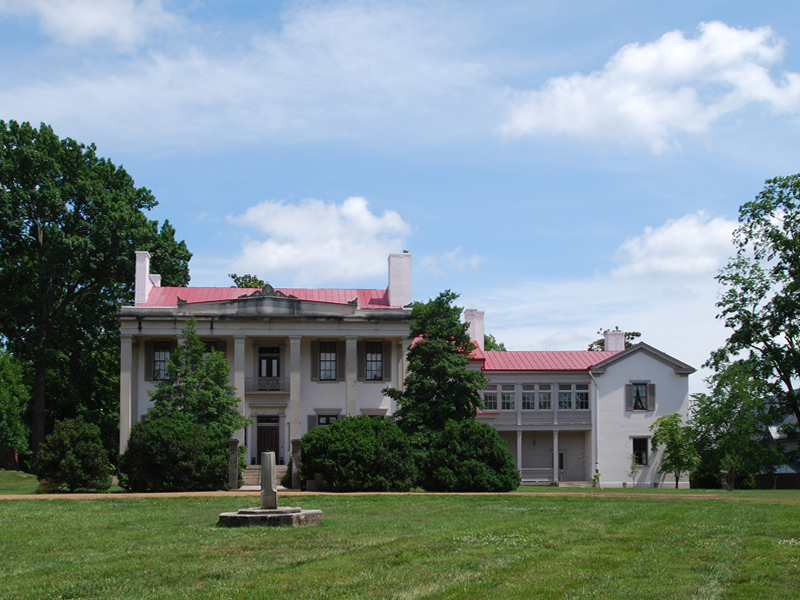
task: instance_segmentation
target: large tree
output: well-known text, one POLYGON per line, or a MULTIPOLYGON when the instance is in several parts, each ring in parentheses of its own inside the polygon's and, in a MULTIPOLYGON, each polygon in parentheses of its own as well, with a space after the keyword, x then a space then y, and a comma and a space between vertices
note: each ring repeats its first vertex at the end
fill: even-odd
POLYGON ((733 234, 737 252, 716 278, 726 289, 717 305, 720 310, 719 317, 732 332, 725 345, 713 354, 708 364, 719 371, 738 358, 746 357, 754 376, 767 383, 766 393, 773 398, 774 407, 784 415, 793 414, 800 423, 800 405, 794 383, 800 378, 800 204, 800 174, 767 180, 764 188, 754 200, 741 206, 739 212, 739 226, 733 234))
POLYGON ((428 302, 415 302, 412 309, 411 337, 414 341, 407 354, 408 370, 404 390, 388 388, 383 392, 397 401, 398 409, 395 415, 401 428, 409 435, 413 444, 418 447, 427 445, 435 435, 443 431, 448 420, 461 420, 474 417, 478 408, 483 406, 479 390, 486 386, 486 380, 482 372, 468 369, 469 355, 475 348, 467 332, 469 325, 460 321, 463 309, 452 304, 459 295, 447 290, 428 302))
POLYGON ((681 475, 692 471, 697 464, 699 459, 695 446, 691 427, 682 425, 682 416, 678 413, 664 415, 658 418, 649 428, 653 433, 651 440, 651 446, 653 453, 658 452, 660 445, 664 447, 659 473, 673 473, 675 480, 675 488, 678 488, 681 475))
POLYGON ((190 255, 184 243, 174 241, 174 230, 166 221, 159 232, 158 223, 147 219, 143 212, 157 205, 154 196, 144 187, 137 188, 127 171, 96 155, 94 144, 87 147, 69 138, 60 140, 46 124, 34 129, 29 123, 0 122, 0 290, 0 336, 6 338, 8 349, 18 358, 29 362, 33 371, 32 400, 32 449, 35 455, 46 434, 46 408, 65 395, 74 395, 75 389, 62 382, 48 387, 48 377, 62 373, 95 372, 97 351, 118 344, 114 317, 121 302, 131 300, 136 250, 151 250, 155 272, 161 271, 163 285, 186 285, 190 255))

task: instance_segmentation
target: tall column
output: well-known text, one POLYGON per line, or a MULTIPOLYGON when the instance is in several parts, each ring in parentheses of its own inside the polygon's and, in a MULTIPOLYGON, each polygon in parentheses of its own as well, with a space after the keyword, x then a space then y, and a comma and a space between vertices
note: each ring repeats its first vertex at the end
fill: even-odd
POLYGON ((133 421, 132 406, 132 390, 133 336, 126 334, 121 335, 120 374, 120 454, 124 453, 127 447, 127 442, 130 436, 133 421))
POLYGON ((517 436, 516 451, 517 469, 521 471, 522 467, 522 430, 518 429, 516 432, 517 436))
MULTIPOLYGON (((233 384, 236 389, 236 394, 239 400, 237 406, 240 414, 245 415, 245 349, 246 335, 234 335, 234 351, 233 384)), ((240 445, 244 445, 244 429, 235 431, 234 435, 239 441, 240 445)))
POLYGON ((553 481, 558 483, 559 479, 559 459, 558 442, 559 434, 558 430, 553 429, 553 481))
POLYGON ((289 402, 290 408, 290 441, 301 439, 301 359, 300 355, 301 349, 301 336, 289 336, 289 356, 290 390, 289 402))
POLYGON ((357 409, 357 336, 346 336, 346 360, 345 364, 346 376, 346 412, 347 416, 355 416, 357 409))

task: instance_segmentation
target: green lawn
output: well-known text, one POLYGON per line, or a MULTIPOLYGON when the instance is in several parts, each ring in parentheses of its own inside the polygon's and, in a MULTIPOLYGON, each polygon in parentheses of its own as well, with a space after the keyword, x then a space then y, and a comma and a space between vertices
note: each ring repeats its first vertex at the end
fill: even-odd
POLYGON ((126 498, 112 495, 102 500, 0 500, 0 598, 321 598, 535 598, 564 600, 582 598, 642 599, 703 598, 797 598, 800 584, 800 503, 769 500, 660 498, 643 495, 628 499, 614 494, 550 497, 537 494, 482 496, 392 495, 292 497, 281 502, 324 510, 325 520, 320 527, 303 529, 216 528, 218 513, 257 503, 259 497, 126 498))
POLYGON ((38 481, 35 476, 20 471, 0 470, 0 494, 4 495, 11 494, 33 494, 38 486, 38 481))

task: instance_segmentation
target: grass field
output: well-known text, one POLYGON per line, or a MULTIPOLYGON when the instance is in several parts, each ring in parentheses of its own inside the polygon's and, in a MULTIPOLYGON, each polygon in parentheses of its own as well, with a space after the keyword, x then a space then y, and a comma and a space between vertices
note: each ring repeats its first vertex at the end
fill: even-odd
POLYGON ((291 497, 281 502, 325 511, 322 526, 304 529, 228 529, 216 527, 218 513, 257 504, 258 497, 125 498, 112 495, 103 500, 0 500, 0 598, 287 598, 298 599, 357 598, 529 598, 556 599, 601 598, 630 599, 797 598, 800 587, 800 503, 762 499, 697 499, 643 495, 630 498, 611 493, 586 496, 504 495, 488 496, 388 495, 291 497))

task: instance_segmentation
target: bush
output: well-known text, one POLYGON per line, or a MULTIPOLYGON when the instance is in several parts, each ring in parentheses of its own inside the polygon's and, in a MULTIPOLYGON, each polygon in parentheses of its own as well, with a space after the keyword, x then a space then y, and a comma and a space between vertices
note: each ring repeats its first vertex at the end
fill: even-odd
POLYGON ((171 417, 145 419, 132 427, 127 450, 120 460, 120 485, 128 491, 143 492, 206 491, 227 489, 230 459, 228 439, 218 431, 208 430, 181 413, 176 413, 171 417))
POLYGON ((302 459, 300 467, 301 478, 305 480, 314 478, 315 473, 321 473, 323 477, 321 489, 328 491, 346 492, 357 491, 408 491, 414 483, 414 468, 408 439, 394 422, 383 417, 358 416, 341 419, 328 426, 314 429, 302 437, 302 459))
POLYGON ((487 424, 480 423, 472 419, 466 419, 462 421, 447 421, 442 435, 434 441, 424 462, 421 484, 427 491, 446 492, 491 492, 512 491, 520 485, 520 475, 505 442, 494 428, 487 424))
POLYGON ((46 437, 40 448, 38 455, 37 474, 40 484, 36 492, 43 493, 64 493, 105 491, 110 487, 109 462, 107 453, 102 444, 100 428, 79 417, 72 420, 68 419, 55 424, 54 431, 46 437))
POLYGON ((290 455, 287 466, 287 470, 283 477, 282 477, 280 481, 280 485, 287 489, 292 489, 292 473, 293 461, 290 455))

